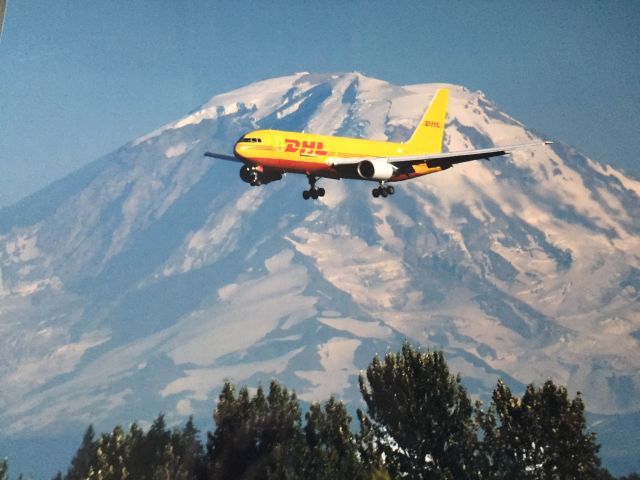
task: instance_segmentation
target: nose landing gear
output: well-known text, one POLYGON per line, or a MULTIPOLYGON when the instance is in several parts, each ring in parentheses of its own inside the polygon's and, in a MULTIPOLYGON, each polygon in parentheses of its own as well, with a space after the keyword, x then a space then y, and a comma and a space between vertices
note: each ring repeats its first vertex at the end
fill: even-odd
POLYGON ((380 182, 380 186, 372 190, 372 194, 374 198, 379 198, 377 197, 381 196, 385 198, 389 195, 393 195, 395 191, 394 187, 389 185, 388 187, 384 182, 380 182))
POLYGON ((317 188, 315 184, 316 184, 317 178, 311 175, 307 175, 310 187, 310 189, 303 191, 302 195, 305 200, 311 198, 315 200, 320 197, 324 197, 325 193, 325 189, 321 187, 317 188))

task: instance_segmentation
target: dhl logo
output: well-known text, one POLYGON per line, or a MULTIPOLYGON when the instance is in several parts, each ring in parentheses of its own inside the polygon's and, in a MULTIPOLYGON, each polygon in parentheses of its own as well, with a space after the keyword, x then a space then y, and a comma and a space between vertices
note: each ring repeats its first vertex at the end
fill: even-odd
POLYGON ((434 121, 430 121, 428 120, 424 122, 424 126, 429 127, 440 128, 440 122, 434 121))
POLYGON ((310 155, 326 156, 329 153, 323 149, 323 142, 307 141, 300 141, 293 139, 285 139, 284 141, 286 145, 285 152, 293 153, 297 152, 301 155, 305 154, 310 155))

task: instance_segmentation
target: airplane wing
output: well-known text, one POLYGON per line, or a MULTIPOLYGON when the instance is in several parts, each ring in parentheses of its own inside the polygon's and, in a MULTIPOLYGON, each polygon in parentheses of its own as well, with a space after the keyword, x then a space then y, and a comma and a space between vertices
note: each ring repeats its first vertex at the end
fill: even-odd
POLYGON ((530 148, 542 145, 548 145, 553 142, 548 141, 474 150, 433 154, 411 155, 390 157, 381 159, 373 157, 351 158, 347 159, 337 158, 331 158, 327 159, 327 163, 331 166, 337 167, 357 164, 364 160, 384 160, 391 164, 399 170, 403 170, 414 165, 421 164, 425 164, 430 168, 440 167, 443 169, 448 168, 455 164, 481 159, 489 159, 492 157, 508 154, 515 150, 530 148))
POLYGON ((244 163, 241 159, 239 159, 233 155, 223 154, 212 152, 206 152, 205 151, 204 156, 220 159, 237 162, 244 163))

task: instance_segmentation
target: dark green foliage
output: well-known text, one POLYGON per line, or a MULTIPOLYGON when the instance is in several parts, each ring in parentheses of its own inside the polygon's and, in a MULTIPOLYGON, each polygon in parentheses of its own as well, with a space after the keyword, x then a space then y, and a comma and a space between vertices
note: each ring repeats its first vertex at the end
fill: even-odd
MULTIPOLYGON (((198 438, 198 431, 190 418, 184 428, 169 431, 166 427, 163 415, 159 415, 146 434, 135 422, 131 426, 127 434, 121 426, 116 426, 111 433, 102 434, 97 441, 93 441, 94 433, 93 428, 89 427, 65 477, 66 480, 87 479, 112 480, 128 479, 153 480, 182 480, 204 478, 203 448, 198 438)), ((59 473, 58 478, 64 478, 59 473)))
POLYGON ((93 426, 91 424, 85 432, 80 446, 72 460, 65 478, 68 480, 82 480, 87 478, 89 471, 89 467, 96 457, 97 449, 97 443, 94 439, 95 433, 93 426))
POLYGON ((8 464, 6 459, 0 459, 0 480, 7 480, 8 476, 8 464))
POLYGON ((289 479, 301 478, 305 451, 301 425, 301 415, 299 403, 294 393, 290 393, 273 380, 267 397, 260 386, 252 399, 246 387, 241 389, 237 397, 233 384, 226 382, 220 395, 214 416, 216 428, 213 434, 209 434, 207 459, 211 478, 251 479, 258 478, 289 479))
POLYGON ((420 353, 405 343, 400 354, 387 354, 383 362, 376 356, 366 372, 366 382, 364 375, 360 375, 360 389, 368 409, 368 417, 359 412, 362 428, 361 439, 365 459, 370 463, 384 454, 387 467, 392 476, 407 476, 411 478, 453 478, 457 479, 478 478, 477 455, 479 448, 475 427, 472 416, 474 410, 470 400, 459 378, 451 375, 441 352, 420 353))
MULTIPOLYGON (((125 464, 127 457, 127 449, 125 443, 125 434, 122 426, 116 426, 110 434, 102 434, 98 441, 96 457, 91 463, 87 478, 90 480, 118 480, 128 478, 128 472, 125 464)), ((131 443, 136 440, 129 439, 131 443)))
POLYGON ((331 397, 324 407, 314 402, 305 417, 307 422, 302 429, 300 405, 295 395, 273 381, 266 397, 261 386, 252 398, 245 387, 236 394, 234 386, 227 381, 223 387, 215 413, 216 430, 209 435, 207 459, 209 466, 209 478, 260 479, 300 478, 311 479, 349 479, 362 478, 363 469, 357 453, 355 438, 350 428, 351 420, 343 403, 331 397))
POLYGON ((348 414, 343 403, 332 397, 326 403, 323 410, 320 404, 313 403, 305 417, 307 422, 304 429, 308 454, 308 459, 305 466, 305 479, 311 479, 341 478, 348 479, 358 478, 362 473, 362 464, 358 457, 355 437, 351 430, 351 418, 348 414))
MULTIPOLYGON (((253 397, 245 386, 237 392, 233 384, 225 382, 214 413, 216 428, 209 432, 206 453, 191 418, 182 429, 167 430, 163 414, 159 415, 146 433, 135 422, 126 433, 119 425, 95 441, 93 428, 89 427, 65 477, 69 480, 89 479, 110 480, 132 479, 149 480, 290 479, 385 479, 398 478, 421 479, 582 479, 614 480, 600 465, 595 434, 587 433, 582 398, 569 399, 565 388, 548 381, 539 389, 530 384, 522 397, 514 396, 504 383, 498 382, 487 412, 477 404, 474 408, 458 376, 451 375, 442 352, 420 352, 405 344, 399 354, 387 354, 383 360, 375 357, 364 375, 360 375, 360 387, 368 412, 357 411, 361 430, 356 437, 350 429, 351 419, 343 403, 332 397, 324 404, 312 403, 302 426, 300 404, 295 394, 272 380, 267 395, 260 386, 253 397)), ((0 460, 0 480, 7 480, 7 462, 0 460)), ((636 473, 620 480, 640 480, 636 473)))
POLYGON ((175 457, 181 459, 181 469, 186 474, 178 478, 187 478, 191 479, 204 478, 205 474, 204 453, 204 449, 199 439, 199 430, 195 427, 192 416, 190 417, 184 429, 175 431, 172 436, 172 441, 173 453, 175 457))
POLYGON ((158 477, 165 478, 175 469, 176 459, 173 451, 172 434, 167 430, 163 415, 159 415, 154 421, 146 435, 135 423, 131 426, 127 441, 127 470, 131 478, 149 479, 158 477))
POLYGON ((502 381, 498 382, 488 412, 479 414, 479 420, 485 433, 484 444, 486 453, 491 462, 494 478, 559 479, 594 479, 603 478, 597 453, 599 449, 594 433, 587 433, 584 412, 584 405, 579 394, 575 399, 569 400, 566 388, 556 386, 550 379, 540 389, 529 384, 522 398, 515 397, 502 381))
POLYGON ((360 432, 357 437, 357 444, 361 460, 367 470, 372 471, 386 470, 383 464, 383 457, 377 430, 370 419, 365 413, 358 409, 357 414, 360 426, 360 432))

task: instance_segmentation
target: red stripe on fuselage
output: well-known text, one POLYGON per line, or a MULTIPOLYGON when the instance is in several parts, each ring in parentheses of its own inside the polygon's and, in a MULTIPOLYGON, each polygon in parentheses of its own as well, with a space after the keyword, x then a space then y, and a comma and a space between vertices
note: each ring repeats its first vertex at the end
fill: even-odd
POLYGON ((309 173, 321 176, 336 177, 337 173, 329 166, 323 162, 301 161, 297 161, 268 158, 255 158, 245 159, 254 164, 259 165, 265 168, 295 173, 300 173, 305 174, 309 173))

